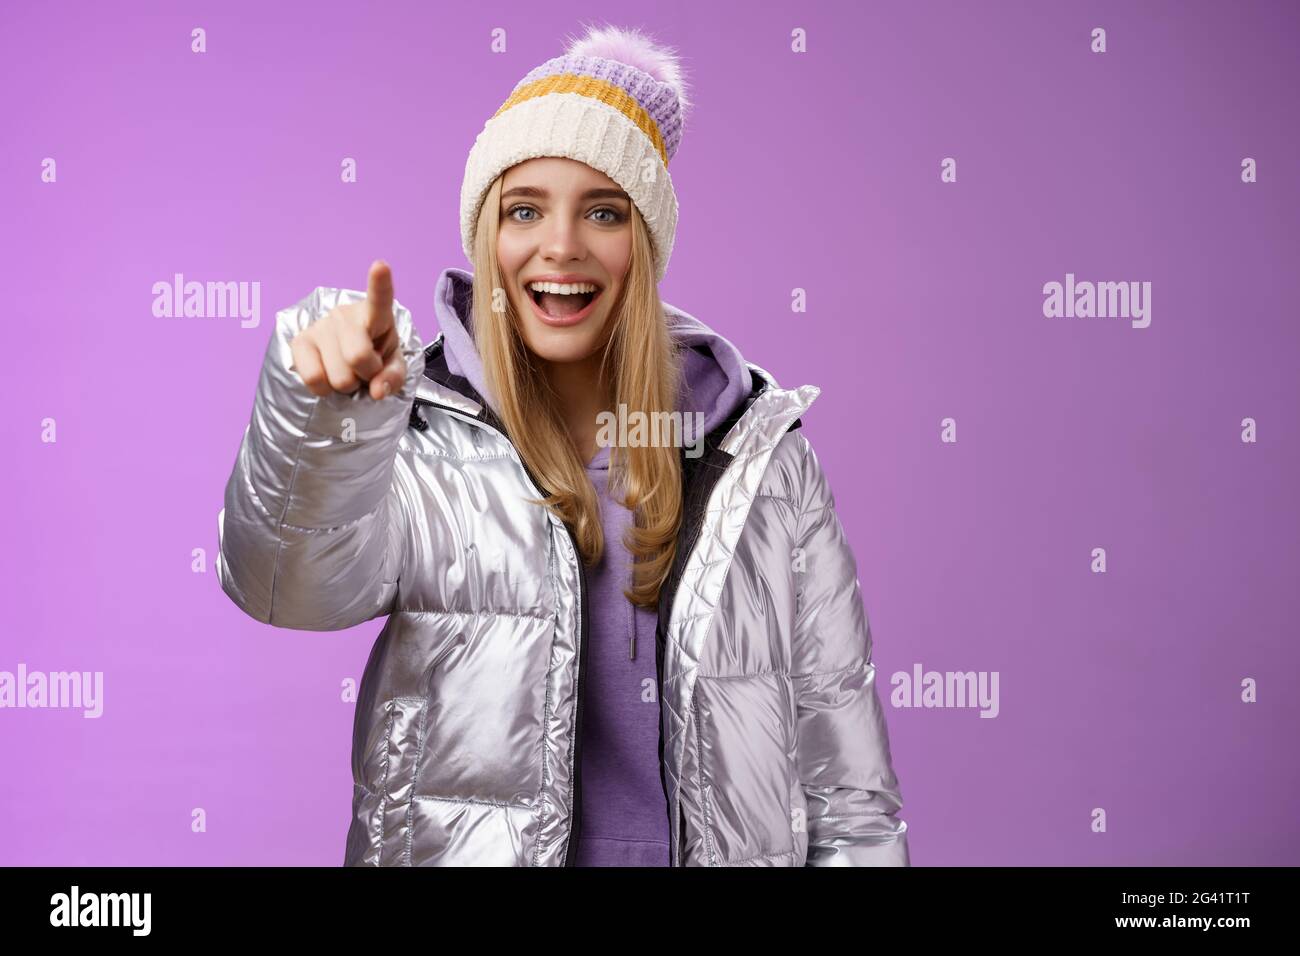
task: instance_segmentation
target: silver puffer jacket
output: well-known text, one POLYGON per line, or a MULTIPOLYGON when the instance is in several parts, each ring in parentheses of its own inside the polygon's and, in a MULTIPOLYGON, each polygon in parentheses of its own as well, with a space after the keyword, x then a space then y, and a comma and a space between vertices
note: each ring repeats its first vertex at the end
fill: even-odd
MULTIPOLYGON (((291 337, 338 304, 364 299, 363 292, 320 287, 294 307, 279 311, 219 520, 221 588, 246 614, 273 626, 318 631, 344 629, 387 614, 360 684, 352 748, 353 806, 344 865, 572 865, 571 836, 579 831, 583 680, 588 634, 585 575, 571 531, 547 510, 523 499, 542 495, 490 407, 466 380, 449 372, 440 336, 424 349, 407 308, 394 306, 409 370, 403 390, 377 403, 360 392, 314 397, 291 367, 291 337)), ((753 392, 707 439, 702 457, 684 456, 684 512, 677 559, 660 601, 657 641, 661 770, 673 866, 909 865, 906 824, 895 815, 901 806, 856 568, 825 476, 798 420, 820 393, 815 386, 784 389, 752 362, 753 392)))

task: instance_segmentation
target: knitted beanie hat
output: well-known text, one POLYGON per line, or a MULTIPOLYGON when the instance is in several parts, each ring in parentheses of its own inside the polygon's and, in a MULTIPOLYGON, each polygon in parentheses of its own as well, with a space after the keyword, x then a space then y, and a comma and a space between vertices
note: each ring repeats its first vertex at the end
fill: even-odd
POLYGON ((486 191, 501 172, 530 158, 552 156, 578 160, 607 175, 627 193, 645 221, 653 240, 657 282, 664 277, 674 242, 678 206, 668 166, 680 143, 688 97, 677 55, 633 29, 589 27, 585 36, 568 44, 564 54, 547 61, 526 74, 477 137, 468 157, 461 193, 460 216, 463 250, 472 263, 477 222, 486 191))

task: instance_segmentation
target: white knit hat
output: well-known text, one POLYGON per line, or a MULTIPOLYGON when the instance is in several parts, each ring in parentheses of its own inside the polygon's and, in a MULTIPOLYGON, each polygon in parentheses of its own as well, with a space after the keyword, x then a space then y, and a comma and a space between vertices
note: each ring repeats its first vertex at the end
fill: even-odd
POLYGON ((582 39, 569 43, 564 54, 547 61, 527 74, 477 137, 468 157, 461 193, 460 214, 463 250, 472 263, 477 220, 486 191, 499 174, 517 164, 535 157, 556 156, 578 160, 605 174, 626 191, 648 225, 655 246, 656 281, 662 280, 672 253, 679 206, 667 166, 680 145, 687 102, 685 83, 676 54, 632 29, 591 27, 582 39))

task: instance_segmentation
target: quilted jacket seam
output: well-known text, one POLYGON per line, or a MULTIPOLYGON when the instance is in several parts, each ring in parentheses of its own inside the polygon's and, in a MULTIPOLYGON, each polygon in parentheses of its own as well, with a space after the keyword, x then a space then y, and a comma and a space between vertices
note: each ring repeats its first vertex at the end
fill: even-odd
POLYGON ((791 679, 802 679, 832 676, 868 666, 870 663, 864 656, 853 663, 841 668, 828 671, 818 672, 812 672, 805 674, 790 674, 791 679))
POLYGON ((467 798, 463 798, 426 794, 412 794, 412 801, 421 801, 442 802, 518 810, 534 810, 535 807, 524 804, 509 803, 502 801, 495 801, 467 798))
POLYGON ((506 459, 513 460, 514 456, 508 453, 477 456, 461 456, 439 451, 413 448, 406 448, 403 452, 413 457, 426 458, 438 458, 461 462, 469 462, 490 461, 506 459))
POLYGON ((426 700, 420 711, 417 733, 417 746, 415 760, 411 775, 411 795, 407 802, 405 848, 406 866, 412 866, 412 851, 414 824, 415 794, 419 778, 419 772, 426 738, 425 724, 429 708, 426 700))
MULTIPOLYGON (((809 816, 807 821, 847 820, 886 817, 890 815, 883 811, 871 811, 857 814, 836 814, 809 816)), ((807 785, 813 790, 823 789, 846 790, 869 793, 876 792, 862 788, 845 787, 821 788, 815 785, 807 785)))
POLYGON ((710 801, 705 786, 704 755, 697 699, 693 685, 691 698, 690 709, 695 727, 697 762, 697 781, 703 815, 705 843, 710 866, 717 866, 717 856, 712 837, 713 828, 710 801))
POLYGON ((295 448, 293 465, 287 484, 281 513, 277 521, 277 544, 268 593, 267 621, 274 621, 274 605, 276 585, 278 580, 278 567, 284 545, 283 531, 292 496, 302 459, 302 448, 306 438, 307 430, 319 404, 319 397, 313 403, 300 431, 295 448))
POLYGON ((797 850, 788 850, 786 851, 773 851, 759 854, 738 860, 730 861, 726 861, 726 865, 733 866, 744 864, 755 860, 776 857, 797 856, 797 850))
POLYGON ((806 436, 802 438, 798 470, 801 477, 798 499, 796 506, 795 544, 797 548, 803 539, 803 526, 805 514, 804 507, 804 500, 808 492, 807 469, 809 446, 806 436))
POLYGON ((727 675, 699 674, 696 680, 707 680, 711 681, 724 680, 733 680, 750 679, 758 677, 791 677, 791 673, 784 671, 771 670, 769 671, 759 671, 750 673, 727 675))
POLYGON ((374 845, 382 856, 383 837, 389 798, 387 784, 392 760, 391 743, 394 720, 394 708, 390 706, 385 724, 384 745, 385 761, 383 775, 379 783, 379 789, 380 803, 378 807, 374 845))
MULTIPOLYGON (((554 609, 550 617, 552 624, 552 640, 550 646, 549 659, 552 663, 547 669, 545 679, 545 690, 540 748, 541 752, 541 769, 538 799, 539 818, 538 825, 538 835, 532 856, 532 866, 537 867, 546 840, 542 825, 552 803, 547 783, 549 766, 547 742, 552 712, 551 684, 554 670, 555 646, 560 632, 559 613, 559 599, 554 602, 554 609)), ((557 581, 555 541, 553 533, 549 540, 548 571, 553 589, 557 581)))
POLYGON ((491 610, 469 611, 453 609, 398 608, 397 613, 408 615, 433 615, 457 617, 495 617, 539 621, 545 623, 552 622, 554 615, 543 615, 512 611, 491 610))

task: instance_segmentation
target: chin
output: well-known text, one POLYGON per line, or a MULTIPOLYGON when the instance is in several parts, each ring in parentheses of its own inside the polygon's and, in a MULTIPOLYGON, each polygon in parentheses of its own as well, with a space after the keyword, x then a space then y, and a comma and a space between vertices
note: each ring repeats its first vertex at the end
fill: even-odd
POLYGON ((588 358, 596 351, 599 329, 562 329, 529 327, 525 336, 525 343, 533 353, 543 360, 554 363, 566 363, 582 361, 588 358))

